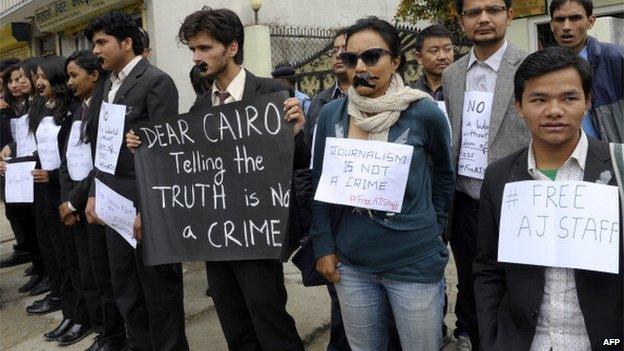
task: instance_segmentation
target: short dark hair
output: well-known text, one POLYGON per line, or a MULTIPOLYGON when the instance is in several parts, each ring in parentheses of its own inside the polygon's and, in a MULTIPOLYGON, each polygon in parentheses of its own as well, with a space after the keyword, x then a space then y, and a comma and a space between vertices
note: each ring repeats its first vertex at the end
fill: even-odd
MULTIPOLYGON (((463 9, 464 0, 455 0, 456 8, 459 15, 461 16, 463 9)), ((512 6, 512 0, 504 0, 505 5, 509 10, 512 6)))
POLYGON ((571 2, 575 2, 581 5, 584 9, 586 13, 586 16, 589 17, 593 15, 593 4, 592 0, 553 0, 549 6, 549 11, 551 19, 552 18, 555 11, 559 9, 566 3, 570 1, 571 2))
POLYGON ((132 48, 135 55, 140 55, 144 52, 143 35, 137 23, 127 14, 120 12, 110 12, 98 17, 89 24, 84 31, 86 38, 91 42, 95 32, 100 31, 104 31, 105 34, 113 36, 120 42, 129 37, 132 41, 132 48))
POLYGON ((415 46, 415 50, 419 53, 422 49, 425 39, 433 37, 440 38, 448 38, 452 41, 452 34, 444 25, 440 24, 434 24, 422 30, 419 34, 416 39, 415 46))
POLYGON ((585 59, 574 53, 568 48, 557 46, 553 46, 540 51, 535 52, 527 56, 525 60, 520 65, 514 76, 514 94, 515 100, 521 103, 526 81, 559 70, 567 68, 573 68, 580 74, 583 89, 585 96, 588 97, 591 91, 592 83, 591 69, 585 59))
POLYGON ((337 38, 342 35, 346 35, 348 27, 343 27, 336 29, 332 38, 332 44, 336 39, 337 38))
POLYGON ((397 29, 390 23, 375 16, 370 16, 357 20, 354 24, 347 28, 346 35, 346 41, 348 42, 349 38, 356 33, 366 30, 371 30, 378 33, 386 43, 388 45, 391 56, 400 58, 400 63, 397 71, 401 71, 406 61, 404 53, 401 50, 401 41, 397 29))
POLYGON ((226 46, 235 41, 238 43, 238 51, 234 58, 234 62, 239 65, 243 63, 244 53, 243 54, 244 38, 244 28, 240 19, 236 13, 228 9, 223 8, 215 9, 205 6, 200 10, 192 13, 185 18, 178 32, 178 40, 187 46, 189 38, 193 37, 200 32, 206 32, 216 40, 226 46))

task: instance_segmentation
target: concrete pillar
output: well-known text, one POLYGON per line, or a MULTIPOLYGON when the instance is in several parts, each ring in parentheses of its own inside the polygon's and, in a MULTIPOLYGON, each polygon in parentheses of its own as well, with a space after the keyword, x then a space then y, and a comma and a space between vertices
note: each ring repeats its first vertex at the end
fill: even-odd
POLYGON ((243 66, 248 70, 254 74, 261 77, 270 77, 272 67, 271 62, 270 27, 262 25, 251 25, 246 27, 245 28, 244 33, 245 37, 244 44, 244 59, 243 66))

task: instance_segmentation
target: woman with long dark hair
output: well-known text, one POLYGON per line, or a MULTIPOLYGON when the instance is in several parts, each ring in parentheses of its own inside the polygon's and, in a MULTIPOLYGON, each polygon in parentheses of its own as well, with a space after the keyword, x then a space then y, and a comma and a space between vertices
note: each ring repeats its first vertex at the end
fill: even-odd
POLYGON ((71 126, 72 114, 80 106, 66 85, 68 77, 65 71, 65 58, 58 56, 46 57, 38 66, 36 85, 40 95, 46 99, 44 104, 33 106, 29 114, 29 125, 31 130, 36 130, 38 166, 33 172, 34 181, 45 185, 45 209, 44 213, 48 237, 54 252, 57 268, 50 274, 52 293, 39 303, 28 306, 27 311, 32 314, 45 314, 60 308, 63 313, 63 319, 57 328, 43 335, 48 341, 56 340, 72 329, 75 320, 88 320, 84 300, 79 298, 76 291, 79 286, 79 275, 72 267, 76 258, 74 241, 72 233, 61 221, 59 215, 60 198, 59 169, 66 139, 71 126))
MULTIPOLYGON (((110 275, 109 262, 107 252, 105 227, 96 223, 88 224, 84 213, 85 207, 94 178, 93 162, 95 151, 99 113, 103 98, 104 86, 108 77, 108 72, 104 71, 98 58, 88 50, 73 53, 66 61, 65 67, 69 78, 67 85, 82 103, 81 107, 73 114, 72 128, 68 137, 59 172, 61 185, 61 204, 59 214, 64 223, 73 229, 81 282, 81 293, 84 297, 92 326, 97 334, 92 349, 121 349, 126 343, 124 324, 116 305, 110 275)), ((79 336, 69 333, 60 338, 62 343, 67 339, 79 336)))
MULTIPOLYGON (((347 30, 346 49, 340 57, 354 83, 345 98, 329 102, 321 111, 316 129, 313 180, 315 188, 319 185, 324 164, 325 145, 330 142, 347 147, 346 139, 362 139, 359 143, 373 145, 382 154, 386 150, 396 150, 398 144, 412 155, 404 157, 408 168, 403 188, 393 183, 383 186, 401 195, 396 200, 396 207, 366 205, 379 200, 358 194, 348 207, 338 201, 314 202, 311 235, 313 241, 317 270, 335 286, 340 303, 347 337, 352 350, 383 350, 387 349, 389 316, 394 318, 403 350, 439 350, 442 340, 441 329, 444 299, 444 270, 449 254, 440 236, 446 222, 446 211, 455 187, 450 147, 450 132, 444 115, 426 93, 405 86, 399 72, 405 60, 400 48, 400 39, 395 26, 376 17, 369 17, 358 21, 347 30)), ((398 172, 395 164, 388 164, 383 172, 398 172)), ((342 191, 336 187, 332 192, 342 191)))

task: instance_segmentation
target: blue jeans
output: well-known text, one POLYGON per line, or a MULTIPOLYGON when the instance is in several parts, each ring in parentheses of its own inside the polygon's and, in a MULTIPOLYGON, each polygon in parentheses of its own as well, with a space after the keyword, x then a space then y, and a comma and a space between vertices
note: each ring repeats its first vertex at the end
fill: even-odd
POLYGON ((444 289, 444 283, 443 279, 436 283, 426 284, 388 280, 381 275, 364 274, 357 271, 354 267, 339 263, 338 270, 341 280, 335 286, 339 299, 347 338, 353 351, 371 351, 386 350, 388 342, 388 331, 387 327, 391 312, 394 317, 400 338, 402 349, 406 351, 428 351, 440 349, 442 340, 441 324, 443 319, 444 289))

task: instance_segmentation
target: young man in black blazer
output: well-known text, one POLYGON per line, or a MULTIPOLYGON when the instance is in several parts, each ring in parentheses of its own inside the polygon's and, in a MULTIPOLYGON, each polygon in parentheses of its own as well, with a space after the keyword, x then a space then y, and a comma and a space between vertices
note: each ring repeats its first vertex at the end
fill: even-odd
POLYGON ((499 228, 503 192, 506 183, 528 180, 559 180, 597 182, 610 185, 617 185, 608 144, 586 136, 581 127, 583 117, 590 104, 591 77, 589 65, 581 58, 565 48, 553 47, 529 55, 516 72, 514 82, 516 107, 531 133, 533 138, 530 146, 498 161, 488 167, 481 193, 481 205, 479 213, 478 250, 474 265, 475 293, 481 346, 483 350, 609 350, 618 348, 610 340, 624 338, 623 303, 622 228, 620 222, 619 273, 613 274, 586 270, 499 262, 498 258, 499 228))
MULTIPOLYGON (((293 319, 286 310, 287 293, 284 284, 282 263, 277 259, 206 262, 207 273, 210 290, 221 325, 230 350, 304 350, 293 319)), ((213 9, 206 7, 187 16, 181 26, 178 37, 193 53, 193 61, 213 83, 210 88, 197 99, 191 111, 256 97, 289 89, 280 82, 270 79, 257 77, 242 67, 244 38, 244 28, 238 16, 229 9, 213 9)), ((285 100, 284 109, 287 121, 294 121, 295 146, 294 169, 307 168, 309 159, 309 148, 302 129, 305 120, 299 102, 295 97, 285 100)), ((128 147, 133 148, 141 143, 135 134, 127 134, 126 139, 128 147)))
MULTIPOLYGON (((112 283, 118 308, 126 324, 128 342, 130 349, 183 351, 189 349, 185 333, 182 273, 181 263, 152 266, 143 266, 141 243, 134 249, 113 229, 107 226, 106 233, 112 283)), ((171 77, 151 64, 141 56, 144 51, 141 32, 137 24, 127 15, 120 13, 108 13, 93 21, 85 30, 85 34, 94 46, 93 51, 100 59, 105 70, 111 71, 111 77, 104 87, 104 101, 127 106, 123 131, 128 131, 140 123, 163 118, 178 118, 178 92, 171 77)), ((121 145, 114 175, 97 171, 95 177, 121 195, 137 204, 138 199, 133 152, 121 145)), ((88 222, 99 221, 95 212, 94 189, 85 209, 88 222)), ((135 221, 135 234, 139 242, 141 238, 140 212, 135 221)))

